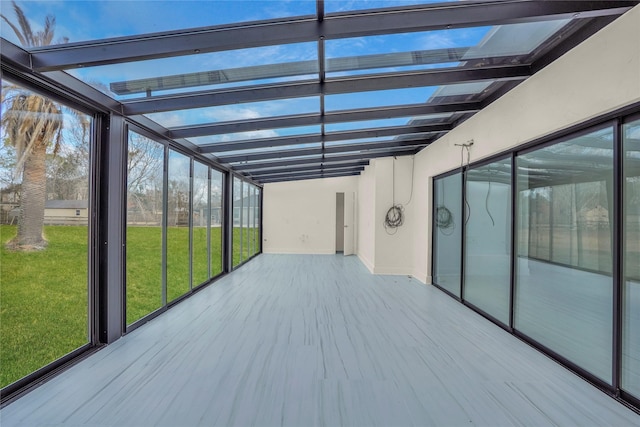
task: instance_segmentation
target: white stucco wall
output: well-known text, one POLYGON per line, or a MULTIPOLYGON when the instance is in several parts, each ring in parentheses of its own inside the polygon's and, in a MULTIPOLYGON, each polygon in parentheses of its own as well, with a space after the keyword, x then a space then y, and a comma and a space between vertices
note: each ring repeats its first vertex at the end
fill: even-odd
POLYGON ((415 216, 411 206, 413 204, 412 183, 413 156, 403 156, 405 157, 375 159, 376 170, 375 179, 375 218, 374 222, 375 244, 374 274, 412 274, 413 266, 413 241, 415 237, 413 233, 415 226, 415 216), (384 220, 388 210, 392 207, 394 202, 404 206, 404 222, 402 226, 395 229, 385 229, 384 220))
POLYGON ((373 273, 375 264, 375 197, 376 187, 375 170, 376 164, 373 160, 359 176, 358 197, 358 233, 357 254, 365 266, 373 273))
POLYGON ((352 177, 330 178, 265 184, 264 188, 263 227, 263 253, 310 254, 335 254, 336 218, 336 192, 358 192, 358 176, 352 177))

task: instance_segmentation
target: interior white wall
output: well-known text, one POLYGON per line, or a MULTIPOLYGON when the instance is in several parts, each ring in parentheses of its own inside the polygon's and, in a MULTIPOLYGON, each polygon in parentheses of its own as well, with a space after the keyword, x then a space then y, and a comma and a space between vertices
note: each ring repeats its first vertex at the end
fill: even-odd
POLYGON ((376 163, 374 159, 359 176, 358 195, 358 204, 357 217, 358 227, 357 254, 360 259, 370 272, 374 273, 375 259, 375 225, 376 171, 376 163))
POLYGON ((374 274, 412 274, 413 266, 413 241, 415 237, 413 233, 415 218, 411 205, 413 203, 412 186, 413 156, 405 156, 396 158, 383 158, 375 159, 375 217, 374 222, 375 244, 374 274), (384 220, 388 210, 395 204, 404 205, 404 222, 402 226, 395 229, 385 229, 384 220))
POLYGON ((275 183, 264 184, 263 213, 263 253, 308 254, 334 254, 336 250, 336 192, 358 192, 358 176, 331 178, 275 183))
POLYGON ((640 6, 637 6, 545 68, 423 150, 416 156, 415 193, 414 216, 421 219, 414 223, 414 277, 430 282, 431 201, 432 177, 460 166, 460 148, 453 145, 475 140, 471 152, 471 162, 498 153, 636 102, 640 101, 640 6))

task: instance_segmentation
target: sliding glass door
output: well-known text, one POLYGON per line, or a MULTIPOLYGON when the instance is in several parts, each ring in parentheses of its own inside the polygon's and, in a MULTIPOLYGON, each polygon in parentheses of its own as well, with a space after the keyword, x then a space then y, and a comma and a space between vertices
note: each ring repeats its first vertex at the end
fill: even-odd
POLYGON ((510 300, 511 253, 511 157, 468 170, 465 183, 466 195, 465 253, 464 272, 464 299, 505 325, 509 325, 510 300))
POLYGON ((622 388, 640 400, 640 120, 635 120, 623 126, 623 167, 624 171, 623 212, 623 280, 623 310, 622 333, 622 388))
POLYGON ((461 281, 462 229, 464 225, 464 219, 462 213, 462 176, 459 172, 454 174, 434 180, 434 217, 433 240, 433 282, 457 297, 461 297, 461 281))

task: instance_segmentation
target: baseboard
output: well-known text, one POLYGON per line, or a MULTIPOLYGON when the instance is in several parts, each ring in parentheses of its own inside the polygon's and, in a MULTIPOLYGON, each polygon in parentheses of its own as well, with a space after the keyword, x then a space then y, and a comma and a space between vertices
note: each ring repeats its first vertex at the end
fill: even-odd
POLYGON ((332 250, 327 250, 293 249, 284 249, 272 248, 270 249, 263 249, 263 253, 268 254, 296 255, 333 255, 336 253, 335 250, 331 251, 332 250))
POLYGON ((383 267, 375 266, 373 272, 374 270, 374 274, 387 275, 407 275, 412 276, 410 272, 411 270, 410 268, 396 267, 383 267))
POLYGON ((370 273, 375 274, 374 270, 374 266, 370 261, 360 254, 358 253, 357 255, 360 260, 365 266, 369 271, 370 273))

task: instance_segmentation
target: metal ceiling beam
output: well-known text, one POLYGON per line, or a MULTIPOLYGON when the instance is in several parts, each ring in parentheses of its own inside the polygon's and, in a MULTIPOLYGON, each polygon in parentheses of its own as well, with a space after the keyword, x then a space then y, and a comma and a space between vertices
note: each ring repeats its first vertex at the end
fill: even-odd
POLYGON ((418 139, 412 140, 395 140, 380 142, 362 143, 339 145, 320 147, 294 149, 263 152, 257 152, 227 156, 219 156, 218 160, 223 163, 227 164, 272 159, 303 156, 311 156, 325 153, 329 154, 353 152, 365 152, 368 150, 376 150, 393 149, 401 147, 422 147, 429 144, 432 140, 418 139))
POLYGON ((328 173, 324 172, 306 175, 302 176, 288 177, 274 178, 259 180, 259 182, 264 184, 269 183, 283 182, 290 181, 298 181, 311 179, 332 178, 337 177, 352 176, 356 176, 360 174, 360 171, 354 171, 356 172, 333 173, 328 173))
POLYGON ((280 44, 316 41, 322 36, 331 39, 408 32, 438 30, 529 22, 550 19, 567 19, 577 15, 582 18, 623 14, 639 1, 591 0, 511 0, 497 1, 455 2, 381 9, 326 15, 321 22, 317 16, 288 19, 258 21, 241 24, 225 25, 106 39, 52 46, 33 50, 32 63, 36 71, 47 71, 135 61, 280 44))
POLYGON ((414 139, 412 140, 397 140, 381 142, 360 143, 354 144, 338 145, 325 147, 325 153, 328 154, 354 152, 360 152, 364 150, 376 150, 380 149, 406 147, 423 147, 429 145, 432 141, 431 139, 427 140, 423 139, 414 139))
POLYGON ((320 125, 322 121, 321 114, 304 114, 279 117, 272 117, 214 123, 192 126, 173 127, 169 129, 169 136, 176 138, 187 138, 214 135, 255 131, 259 130, 274 129, 304 126, 320 125))
POLYGON ((356 168, 337 169, 333 169, 327 170, 319 168, 315 170, 306 171, 300 172, 295 172, 283 174, 273 174, 260 176, 258 177, 252 176, 253 179, 260 181, 272 179, 277 179, 291 177, 298 177, 311 175, 318 174, 334 174, 332 175, 346 174, 352 172, 356 172, 358 173, 364 170, 364 167, 354 167, 356 168))
POLYGON ((274 168, 248 172, 248 175, 257 179, 264 176, 271 175, 279 175, 288 174, 294 172, 304 172, 324 170, 352 169, 361 168, 363 169, 368 163, 367 161, 361 161, 357 162, 354 162, 342 164, 333 164, 327 165, 319 164, 307 166, 279 168, 274 168))
POLYGON ((275 147, 282 146, 306 144, 316 143, 320 143, 322 138, 320 134, 291 136, 273 138, 267 138, 216 143, 199 146, 199 152, 204 153, 221 153, 227 151, 275 147))
POLYGON ((246 154, 227 156, 220 156, 219 159, 222 163, 229 164, 255 161, 273 159, 277 159, 304 156, 314 156, 323 154, 323 150, 320 146, 312 148, 305 148, 286 150, 263 152, 258 152, 246 154))
POLYGON ((122 101, 124 112, 128 115, 132 115, 207 107, 242 103, 294 98, 317 96, 321 95, 321 86, 317 81, 292 82, 269 85, 261 85, 238 88, 191 92, 181 94, 148 98, 139 98, 129 101, 122 101))
POLYGON ((382 151, 370 152, 366 152, 354 154, 329 156, 319 156, 311 158, 301 159, 278 160, 266 162, 259 162, 233 165, 232 169, 239 171, 247 171, 260 169, 264 169, 270 167, 277 167, 298 166, 306 164, 322 163, 327 164, 339 162, 345 162, 366 160, 381 157, 388 157, 400 155, 408 155, 413 154, 420 150, 413 147, 403 148, 398 148, 382 151))
MULTIPOLYGON (((266 138, 215 143, 199 146, 199 152, 204 153, 222 153, 226 151, 245 150, 274 147, 278 147, 303 144, 321 143, 323 140, 323 136, 319 134, 307 135, 291 136, 272 138, 266 138)), ((454 126, 446 124, 403 126, 365 129, 361 130, 328 133, 324 135, 324 142, 331 142, 360 139, 416 134, 417 133, 430 133, 447 131, 451 130, 454 126)))
POLYGON ((424 133, 449 131, 454 127, 449 123, 443 123, 445 124, 423 125, 415 125, 399 126, 380 128, 374 128, 352 131, 331 132, 326 134, 324 138, 324 142, 332 142, 357 139, 383 137, 414 134, 417 133, 424 133))
POLYGON ((293 166, 289 165, 279 166, 272 166, 269 162, 265 162, 264 166, 256 167, 253 166, 249 167, 243 167, 247 165, 236 166, 234 169, 250 174, 263 172, 280 171, 296 169, 309 168, 313 169, 321 166, 325 168, 334 168, 344 167, 352 165, 363 165, 365 166, 369 164, 369 160, 360 160, 360 159, 337 162, 327 162, 326 164, 320 156, 316 162, 306 164, 302 166, 293 166))
POLYGON ((352 77, 328 79, 325 85, 325 94, 327 95, 369 91, 436 86, 460 83, 472 82, 480 80, 524 80, 532 74, 529 65, 507 65, 505 66, 490 66, 479 68, 456 68, 424 70, 400 73, 390 73, 352 77))
POLYGON ((243 103, 336 94, 444 85, 482 80, 521 80, 530 76, 530 67, 525 65, 514 66, 493 66, 469 69, 443 69, 351 77, 335 78, 322 83, 315 81, 261 85, 239 88, 202 91, 148 98, 139 98, 122 102, 124 111, 128 115, 142 114, 243 103))
MULTIPOLYGON (((261 130, 317 125, 321 124, 323 118, 319 113, 274 117, 214 123, 192 126, 186 126, 170 128, 167 137, 174 138, 190 138, 194 137, 261 130)), ((325 124, 345 123, 343 122, 420 116, 434 114, 460 112, 476 112, 480 110, 481 104, 477 102, 463 102, 465 103, 427 104, 416 104, 410 105, 334 111, 325 113, 325 124)))
POLYGON ((482 108, 479 102, 465 102, 464 103, 418 104, 399 106, 394 106, 352 110, 344 110, 329 112, 325 113, 325 123, 330 124, 357 121, 383 119, 404 117, 419 116, 433 114, 460 112, 477 112, 482 108))

